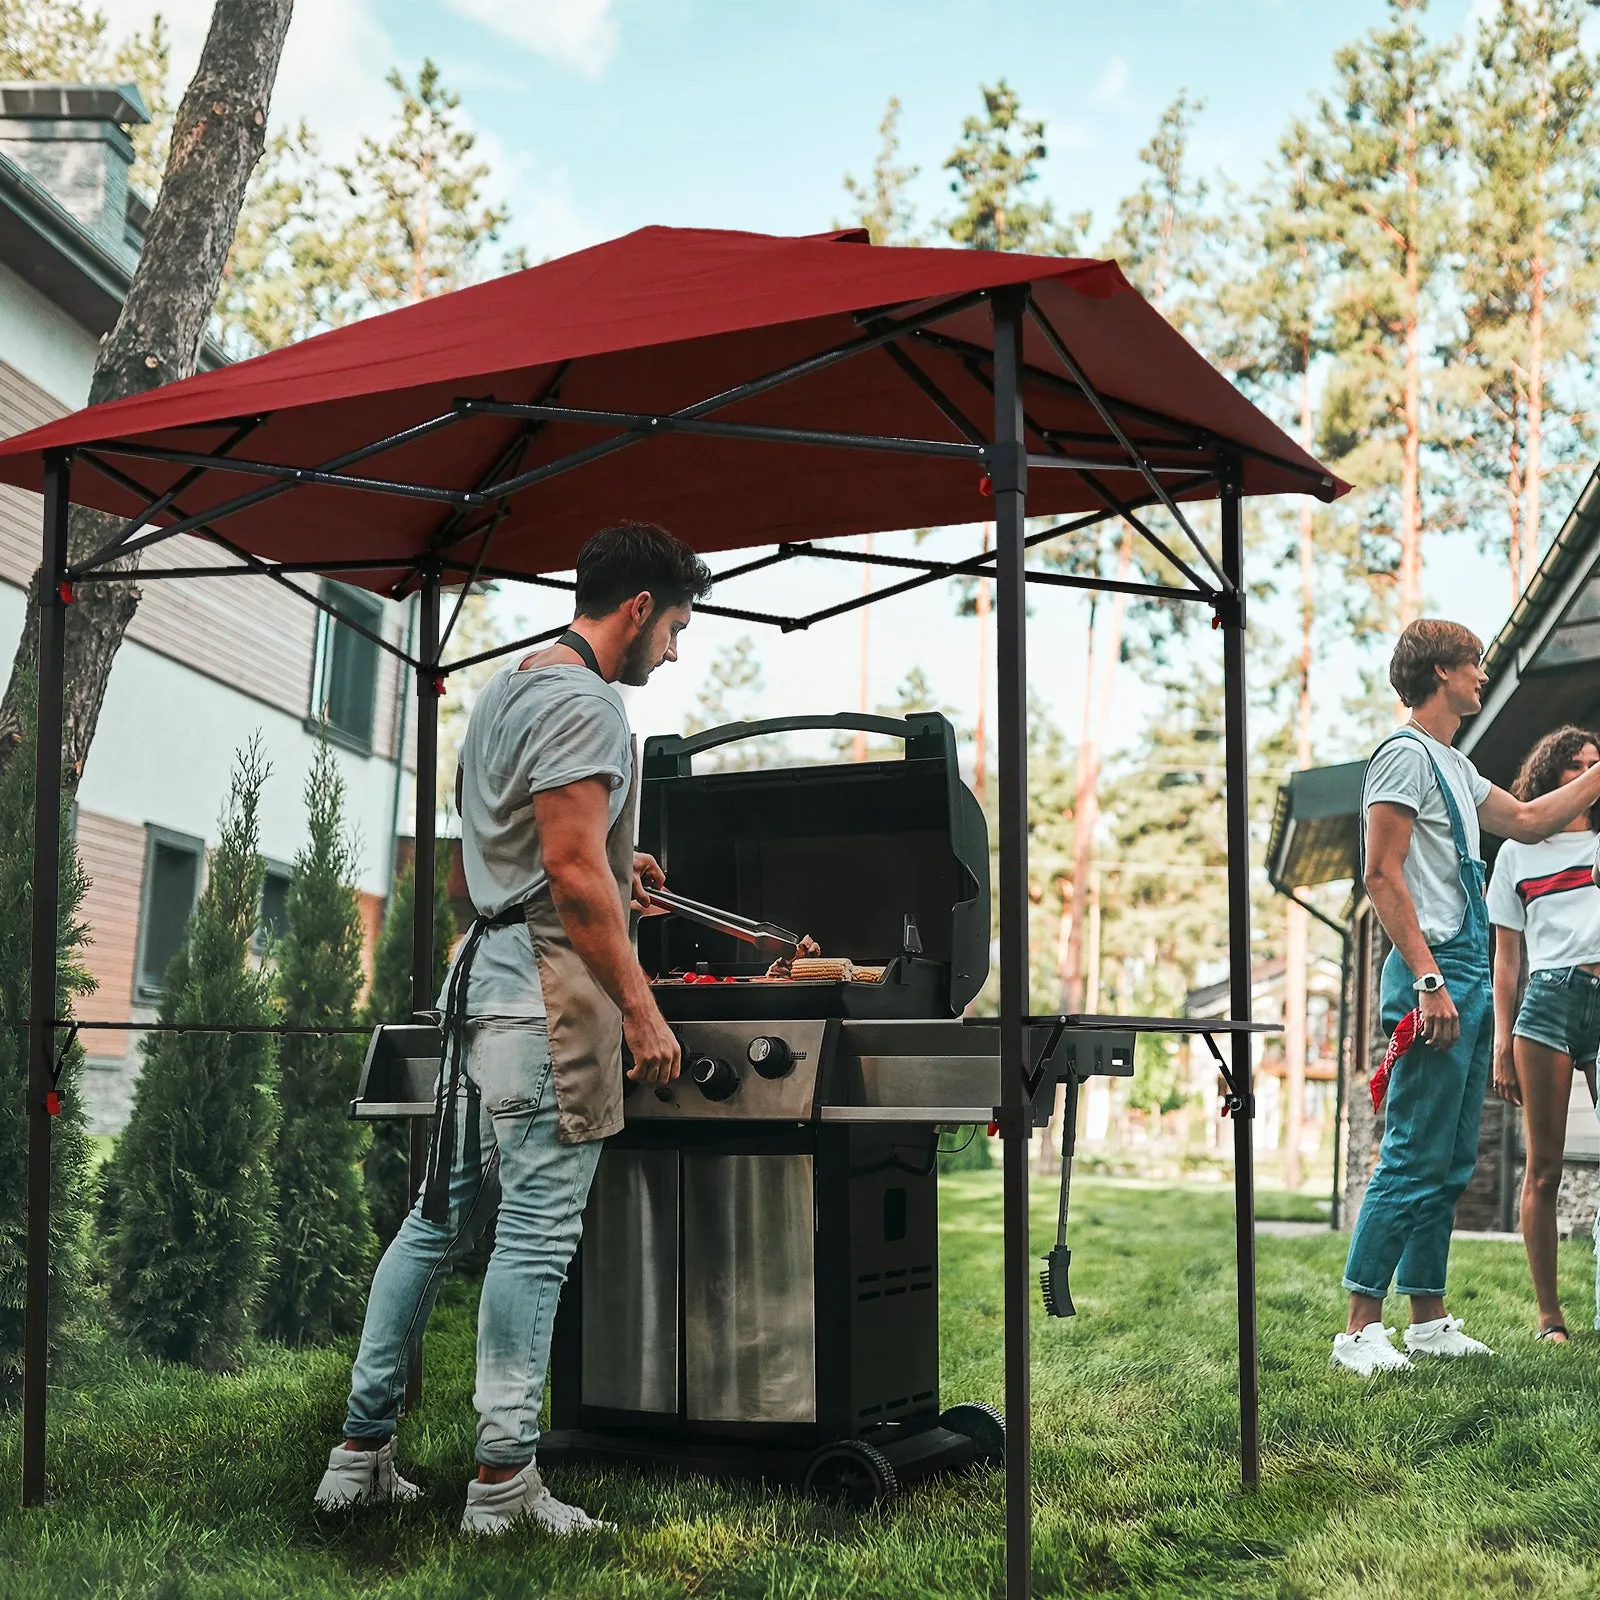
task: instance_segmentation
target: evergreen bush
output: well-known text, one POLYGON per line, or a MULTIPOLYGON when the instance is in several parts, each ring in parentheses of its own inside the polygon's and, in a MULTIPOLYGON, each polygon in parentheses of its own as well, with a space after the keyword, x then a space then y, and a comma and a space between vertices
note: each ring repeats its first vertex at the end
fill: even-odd
MULTIPOLYGON (((362 1019, 369 1026, 410 1021, 413 1014, 411 989, 413 910, 415 899, 414 863, 407 863, 395 876, 374 958, 373 976, 362 1019)), ((373 1123, 373 1138, 365 1159, 365 1187, 372 1223, 382 1248, 392 1240, 413 1201, 408 1180, 410 1128, 405 1120, 373 1123)), ((434 971, 430 987, 430 1001, 441 988, 456 930, 448 895, 449 846, 441 842, 434 900, 434 971)))
MULTIPOLYGON (((110 1310, 135 1347, 149 1355, 220 1371, 236 1364, 252 1328, 271 1262, 276 1217, 271 1158, 277 1127, 276 1042, 270 1035, 148 1034, 143 1069, 129 1125, 120 1140, 108 1186, 115 1199, 108 1253, 110 1310)), ((160 1014, 162 1022, 256 1026, 276 1022, 268 976, 251 960, 265 866, 259 851, 259 804, 266 768, 255 740, 238 757, 205 887, 190 917, 187 938, 167 970, 160 1014)))
MULTIPOLYGON (((273 1163, 277 1202, 277 1258, 263 1306, 263 1331, 293 1344, 322 1343, 359 1328, 376 1242, 367 1213, 360 1163, 367 1146, 366 1125, 348 1119, 348 1105, 357 1087, 364 1042, 356 1036, 289 1036, 282 1040, 279 1052, 280 1124, 273 1163)), ((296 857, 287 903, 288 931, 273 951, 279 1007, 284 1023, 293 1026, 351 1026, 362 984, 363 925, 355 886, 356 852, 344 820, 345 787, 337 761, 324 738, 306 781, 309 842, 296 857)))
MULTIPOLYGON (((18 679, 20 727, 18 748, 0 770, 0 1403, 14 1403, 21 1391, 26 1274, 28 1034, 22 1024, 28 1019, 32 903, 35 692, 34 681, 18 679)), ((51 1269, 49 1295, 52 1377, 60 1380, 57 1358, 72 1349, 84 1326, 86 1272, 84 1230, 89 1194, 88 1171, 90 1152, 80 1091, 81 1049, 75 1045, 67 1055, 59 1083, 61 1110, 53 1125, 51 1192, 51 1269)), ((78 919, 87 882, 64 814, 59 873, 58 978, 54 1016, 69 1018, 72 998, 92 992, 94 985, 80 958, 88 931, 78 919)))

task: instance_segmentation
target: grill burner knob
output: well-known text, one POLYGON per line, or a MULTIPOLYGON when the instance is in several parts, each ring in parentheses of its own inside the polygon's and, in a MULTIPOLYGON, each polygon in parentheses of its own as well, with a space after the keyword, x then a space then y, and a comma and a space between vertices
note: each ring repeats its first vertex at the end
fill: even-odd
POLYGON ((773 1036, 758 1036, 750 1041, 747 1050, 747 1059, 761 1077, 771 1080, 783 1078, 794 1069, 794 1053, 783 1039, 773 1036))
POLYGON ((705 1056, 698 1056, 690 1064, 690 1075, 702 1094, 714 1101, 722 1101, 731 1097, 739 1089, 740 1079, 737 1070, 726 1060, 705 1056))

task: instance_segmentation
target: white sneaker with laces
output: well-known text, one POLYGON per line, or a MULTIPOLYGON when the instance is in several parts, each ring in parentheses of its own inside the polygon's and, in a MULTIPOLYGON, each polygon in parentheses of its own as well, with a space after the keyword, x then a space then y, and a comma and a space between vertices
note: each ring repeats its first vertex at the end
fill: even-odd
POLYGON ((404 1503, 423 1497, 423 1489, 400 1476, 394 1465, 395 1442, 392 1436, 376 1449, 350 1450, 339 1444, 330 1451, 329 1464, 313 1497, 317 1506, 329 1510, 387 1502, 404 1503))
POLYGON ((1462 1333, 1462 1320, 1448 1316, 1425 1323, 1413 1324, 1407 1328, 1404 1339, 1406 1351, 1411 1355, 1421 1354, 1447 1357, 1488 1356, 1496 1353, 1487 1345, 1462 1333))
POLYGON ((558 1501, 544 1485, 533 1462, 505 1483, 469 1482, 461 1532, 489 1536, 500 1535, 521 1519, 530 1519, 545 1531, 556 1535, 613 1530, 614 1524, 595 1519, 579 1508, 558 1501))
POLYGON ((1390 1343, 1395 1330, 1376 1321, 1368 1324, 1355 1334, 1342 1333, 1335 1336, 1330 1365, 1351 1371, 1362 1377, 1369 1377, 1379 1371, 1411 1370, 1412 1363, 1390 1343))

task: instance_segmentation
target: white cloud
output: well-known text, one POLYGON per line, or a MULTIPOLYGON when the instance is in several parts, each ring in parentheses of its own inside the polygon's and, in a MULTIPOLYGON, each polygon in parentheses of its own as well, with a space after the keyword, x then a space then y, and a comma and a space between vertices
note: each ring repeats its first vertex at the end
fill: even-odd
POLYGON ((611 0, 446 0, 457 14, 479 23, 512 44, 563 63, 592 78, 599 77, 614 53, 619 32, 611 0))
POLYGON ((1113 56, 1108 61, 1093 91, 1093 98, 1100 103, 1110 103, 1118 99, 1129 80, 1129 70, 1126 60, 1120 56, 1113 56))

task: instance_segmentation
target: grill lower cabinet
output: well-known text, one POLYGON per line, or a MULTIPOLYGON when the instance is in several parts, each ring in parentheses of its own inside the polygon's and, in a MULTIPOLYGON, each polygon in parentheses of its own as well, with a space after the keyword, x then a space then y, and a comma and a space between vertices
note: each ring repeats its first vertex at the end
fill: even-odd
POLYGON ((552 1353, 550 1430, 540 1443, 541 1460, 624 1460, 713 1472, 755 1474, 866 1504, 927 1473, 1003 1460, 1004 1430, 997 1413, 976 1405, 940 1412, 935 1130, 925 1125, 729 1129, 684 1125, 628 1131, 607 1144, 585 1218, 584 1240, 561 1302, 552 1353))

